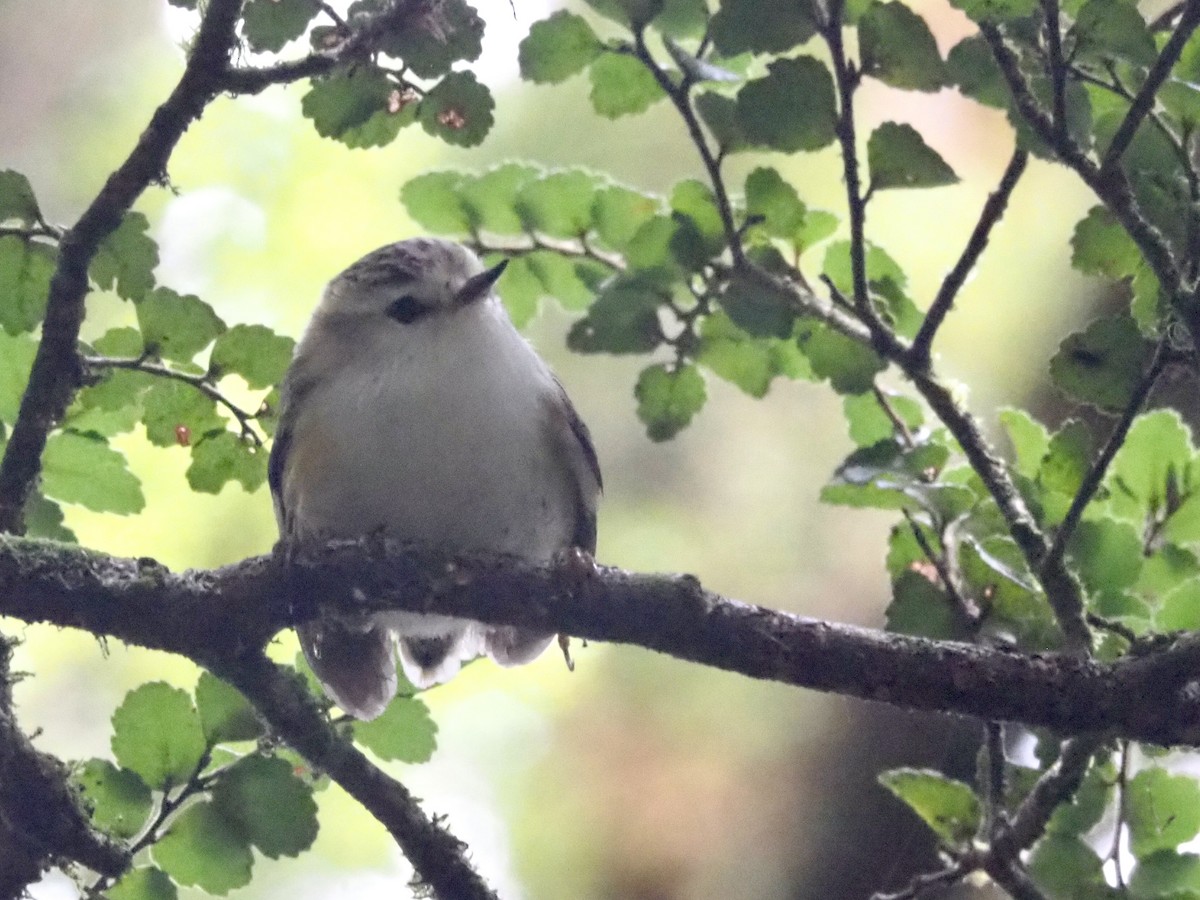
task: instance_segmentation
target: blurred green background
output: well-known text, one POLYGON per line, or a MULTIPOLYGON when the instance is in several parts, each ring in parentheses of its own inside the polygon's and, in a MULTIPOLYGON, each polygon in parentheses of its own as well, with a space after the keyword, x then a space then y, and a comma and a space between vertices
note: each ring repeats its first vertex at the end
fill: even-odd
MULTIPOLYGON (((576 648, 577 671, 570 675, 555 652, 522 670, 500 671, 486 661, 426 695, 441 731, 433 762, 397 774, 472 847, 473 859, 505 898, 859 898, 935 859, 923 827, 873 782, 879 768, 904 763, 971 772, 976 726, 765 684, 622 646, 576 648)), ((154 189, 141 200, 161 249, 160 284, 202 295, 227 322, 262 322, 297 337, 327 279, 370 248, 417 233, 397 197, 405 180, 439 166, 482 168, 502 159, 596 168, 639 188, 659 191, 702 170, 668 104, 614 123, 593 116, 582 77, 556 89, 521 85, 516 73, 516 43, 557 3, 479 0, 489 30, 479 73, 497 95, 496 128, 480 149, 453 150, 411 127, 390 147, 363 152, 320 138, 299 114, 303 85, 241 100, 219 99, 182 140, 169 169, 172 190, 154 189)), ((599 560, 643 571, 691 571, 717 592, 811 616, 880 626, 889 595, 882 559, 890 516, 819 506, 819 487, 850 448, 837 396, 822 385, 778 382, 762 402, 710 378, 710 400, 695 423, 670 444, 649 443, 635 417, 632 385, 645 360, 573 356, 563 346, 568 318, 550 302, 530 328, 530 338, 558 371, 594 435, 608 485, 600 517, 599 560)), ((0 0, 0 166, 28 174, 51 221, 70 224, 120 160, 178 76, 193 17, 156 0, 0 0)), ((1070 228, 1088 206, 1086 194, 1062 173, 1036 161, 939 341, 942 369, 969 387, 969 404, 992 429, 997 407, 1048 391, 1044 363, 1072 322, 1086 315, 1093 289, 1068 269, 1070 228)), ((906 267, 917 302, 926 303, 959 251, 1013 144, 1002 116, 951 93, 908 95, 870 84, 861 92, 861 135, 884 118, 912 122, 963 178, 963 185, 931 191, 887 191, 871 202, 868 233, 906 267)), ((147 510, 133 519, 68 510, 68 522, 84 544, 117 554, 155 557, 174 568, 215 566, 269 550, 276 536, 268 493, 229 486, 217 497, 191 494, 183 478, 186 451, 152 449, 136 433, 120 442, 145 486, 147 510)), ((2 623, 25 638, 16 667, 31 673, 16 689, 22 725, 47 749, 71 759, 108 754, 109 717, 128 687, 153 678, 193 687, 197 672, 181 661, 72 633, 2 623)), ((410 871, 382 829, 333 788, 322 795, 322 831, 313 852, 297 860, 259 860, 246 898, 401 897, 410 871)), ((772 159, 811 205, 843 213, 838 159, 829 152, 772 159)), ((969 30, 968 21, 943 2, 918 3, 945 51, 969 30)), ((132 319, 130 309, 112 296, 93 295, 85 337, 132 319)), ((37 889, 38 898, 75 897, 67 880, 52 877, 37 889)), ((762 160, 746 156, 727 167, 733 185, 762 160)), ((289 634, 276 647, 280 659, 296 653, 289 634)), ((807 262, 819 272, 820 247, 807 262)))

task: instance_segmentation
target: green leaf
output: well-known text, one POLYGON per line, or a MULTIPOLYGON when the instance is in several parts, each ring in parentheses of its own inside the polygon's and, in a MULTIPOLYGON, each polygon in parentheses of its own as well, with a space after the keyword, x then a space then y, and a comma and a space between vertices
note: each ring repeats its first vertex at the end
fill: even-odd
POLYGON ((1081 522, 1073 535, 1069 547, 1069 554, 1083 583, 1090 593, 1117 592, 1130 588, 1138 579, 1143 561, 1142 540, 1137 530, 1130 523, 1104 519, 1081 522))
POLYGON ((478 81, 471 71, 449 73, 428 92, 420 104, 418 116, 425 131, 449 144, 466 147, 479 145, 490 130, 494 121, 493 112, 495 104, 489 89, 478 81))
POLYGON ((696 109, 722 152, 729 154, 747 149, 749 142, 742 128, 737 109, 737 102, 734 98, 712 91, 697 95, 695 102, 696 109))
POLYGON ((14 422, 16 418, 37 350, 37 343, 25 335, 13 336, 0 332, 0 421, 14 422))
POLYGON ((105 893, 110 900, 177 900, 178 893, 175 885, 161 869, 151 866, 142 866, 128 871, 115 886, 105 893))
POLYGON ((1114 279, 1120 279, 1133 275, 1142 264, 1141 255, 1137 247, 1107 208, 1097 205, 1076 226, 1072 241, 1072 266, 1085 274, 1100 275, 1114 279))
POLYGON ((266 480, 267 452, 261 448, 250 445, 233 432, 223 430, 205 435, 192 446, 192 461, 186 472, 187 481, 194 491, 217 494, 231 480, 237 480, 248 493, 258 489, 266 480))
POLYGON ((1047 602, 1031 577, 1020 550, 1010 538, 994 535, 981 541, 973 539, 961 541, 959 558, 960 571, 968 592, 982 603, 989 628, 1006 633, 1023 648, 1029 650, 1043 650, 1058 646, 1060 634, 1047 602))
POLYGON ((56 256, 53 248, 35 241, 28 241, 16 236, 0 236, 0 326, 11 336, 34 330, 40 324, 45 312, 51 278, 56 267, 56 256))
POLYGON ((472 218, 459 194, 466 181, 462 173, 453 171, 435 171, 417 177, 407 182, 401 190, 401 199, 411 217, 424 228, 436 234, 468 234, 472 227, 472 218))
POLYGON ((656 348, 662 339, 658 318, 658 307, 664 300, 653 286, 636 277, 625 276, 615 279, 601 290, 585 317, 574 323, 568 335, 568 345, 577 352, 592 353, 647 353, 656 348))
MULTIPOLYGON (((858 447, 867 447, 896 437, 896 427, 891 416, 886 412, 873 391, 856 395, 848 395, 843 398, 843 410, 849 426, 850 437, 858 447)), ((921 405, 915 400, 902 394, 884 390, 882 394, 893 412, 910 432, 919 429, 925 420, 921 405)))
POLYGON ((951 600, 944 590, 921 572, 910 570, 902 573, 893 583, 893 598, 886 611, 886 626, 888 631, 943 640, 961 640, 966 637, 961 616, 956 614, 951 600))
POLYGON ((947 79, 964 95, 993 108, 1007 110, 1010 103, 1010 92, 1003 74, 999 68, 984 38, 976 34, 962 40, 951 49, 946 60, 947 79))
POLYGON ((673 212, 672 216, 679 226, 671 241, 671 253, 685 270, 698 271, 714 257, 720 254, 726 245, 724 226, 713 194, 710 188, 699 180, 689 179, 677 183, 673 189, 670 202, 673 212))
POLYGON ((118 838, 131 838, 141 831, 151 810, 152 802, 151 790, 137 774, 127 769, 118 768, 106 760, 92 759, 84 763, 73 775, 73 779, 79 786, 92 820, 96 826, 118 838))
POLYGON ((590 26, 582 17, 564 10, 559 10, 546 19, 533 23, 528 35, 519 45, 518 59, 522 76, 525 80, 537 83, 558 83, 580 72, 603 52, 604 46, 590 26))
POLYGON ((1128 783, 1126 795, 1126 817, 1130 838, 1130 848, 1136 857, 1143 859, 1161 850, 1170 850, 1195 837, 1200 831, 1200 785, 1193 777, 1169 774, 1166 770, 1156 767, 1149 767, 1137 773, 1128 783))
POLYGON ((751 172, 745 183, 747 214, 762 217, 764 227, 770 234, 793 242, 804 226, 807 210, 794 187, 783 179, 775 169, 760 167, 751 172))
POLYGON ((1014 450, 1016 468, 1019 473, 1030 478, 1036 477, 1041 467, 1042 461, 1049 449, 1050 438, 1046 428, 1021 409, 1006 408, 999 413, 999 419, 1006 432, 1014 450))
POLYGON ((647 427, 647 434, 653 441, 664 441, 674 437, 677 433, 687 426, 706 401, 706 389, 703 377, 694 365, 684 365, 672 370, 662 364, 648 367, 642 371, 635 387, 635 395, 638 401, 637 415, 647 427))
MULTIPOLYGON (((906 286, 907 280, 905 273, 891 256, 883 248, 869 243, 866 250, 865 272, 868 285, 880 293, 880 288, 888 282, 901 289, 906 286)), ((840 240, 828 246, 823 264, 823 271, 843 295, 848 297, 853 295, 854 291, 851 256, 851 243, 847 240, 840 240)))
POLYGON ((1179 493, 1189 494, 1200 488, 1189 476, 1194 454, 1190 431, 1174 410, 1161 410, 1140 415, 1131 427, 1110 468, 1106 483, 1112 496, 1111 503, 1116 514, 1140 526, 1148 520, 1164 518, 1174 509, 1179 493))
POLYGON ((312 120, 318 135, 337 140, 352 148, 363 148, 386 145, 393 140, 401 128, 415 121, 417 110, 417 98, 408 98, 380 69, 364 65, 320 79, 313 79, 310 90, 302 97, 301 108, 304 116, 312 120))
POLYGON ((67 543, 77 543, 77 537, 72 530, 64 526, 64 515, 60 505, 38 493, 33 493, 27 501, 24 510, 26 536, 37 537, 67 543))
POLYGON ((626 259, 629 269, 639 277, 665 288, 678 279, 680 272, 675 253, 676 245, 675 237, 680 228, 679 223, 669 216, 655 215, 645 221, 635 234, 627 250, 626 259))
POLYGON ((1085 331, 1072 334, 1065 339, 1050 364, 1050 373, 1056 386, 1074 399, 1108 410, 1119 411, 1127 406, 1141 378, 1147 346, 1133 320, 1127 316, 1096 318, 1085 331))
POLYGON ((1156 338, 1161 334, 1162 328, 1169 312, 1169 301, 1163 294, 1157 277, 1151 268, 1143 262, 1138 267, 1132 280, 1132 293, 1130 313, 1143 335, 1149 338, 1156 338))
POLYGON ((593 107, 598 114, 607 118, 614 118, 643 112, 665 96, 653 75, 641 62, 632 56, 608 52, 598 57, 591 65, 589 72, 591 83, 590 97, 593 107))
POLYGON ((26 226, 30 226, 40 221, 41 215, 31 184, 23 174, 10 169, 0 170, 0 223, 16 220, 26 226))
POLYGON ((946 72, 935 41, 924 19, 901 2, 890 2, 872 5, 858 23, 858 30, 863 73, 898 88, 931 92, 940 89, 946 81, 946 72))
POLYGON ((592 210, 592 221, 597 234, 604 245, 617 252, 626 252, 640 228, 660 210, 660 203, 653 197, 622 186, 609 186, 599 190, 594 194, 592 210))
POLYGON ((1120 0, 1087 0, 1077 14, 1071 33, 1075 42, 1074 59, 1105 62, 1115 60, 1122 60, 1144 66, 1152 65, 1157 55, 1156 47, 1145 20, 1134 4, 1120 0))
POLYGON ((413 763, 423 763, 430 759, 437 745, 437 727, 423 701, 415 697, 397 697, 388 706, 382 715, 371 721, 359 721, 354 724, 354 739, 381 759, 413 763))
POLYGON ((909 125, 885 121, 871 135, 868 142, 868 161, 871 189, 935 187, 958 183, 959 178, 938 153, 928 146, 918 132, 909 125))
POLYGON ((253 709, 240 692, 220 679, 207 672, 202 672, 195 690, 196 705, 207 742, 211 745, 224 742, 254 740, 263 735, 263 727, 253 709))
POLYGON ((1037 0, 951 0, 952 5, 966 13, 974 22, 1022 19, 1033 14, 1037 8, 1037 0))
POLYGON ((575 311, 585 310, 596 296, 591 286, 604 280, 608 274, 607 269, 602 269, 603 274, 596 278, 597 273, 591 262, 575 260, 551 251, 535 251, 523 257, 529 271, 538 281, 545 294, 553 298, 566 310, 575 311))
POLYGON ((1083 836, 1098 824, 1109 807, 1117 780, 1116 766, 1110 760, 1098 758, 1096 762, 1089 767, 1079 788, 1068 802, 1060 803, 1046 825, 1047 832, 1068 836, 1083 836))
POLYGON ((481 55, 484 23, 474 8, 464 0, 439 0, 434 13, 428 15, 429 25, 390 29, 380 46, 388 55, 401 58, 412 73, 421 78, 431 79, 446 75, 457 60, 474 61, 481 55))
POLYGON ((875 376, 886 368, 886 363, 870 348, 834 330, 825 324, 811 320, 802 320, 798 330, 798 338, 800 347, 809 360, 816 376, 823 379, 828 378, 834 390, 843 394, 861 394, 871 389, 875 376))
POLYGON ((152 788, 159 790, 186 783, 194 774, 206 750, 206 745, 199 717, 187 692, 160 682, 150 682, 130 691, 112 717, 113 732, 112 748, 119 765, 136 773, 152 788))
POLYGON ((1029 862, 1029 870, 1047 897, 1058 898, 1100 897, 1106 885, 1101 860, 1091 848, 1077 837, 1072 835, 1050 834, 1043 837, 1035 846, 1029 862))
POLYGON ((747 82, 737 94, 737 113, 744 132, 750 142, 785 152, 820 149, 835 139, 836 115, 832 77, 825 65, 813 57, 802 56, 797 58, 782 59, 769 64, 767 76, 747 82))
POLYGON ((977 830, 981 814, 981 806, 978 798, 967 784, 945 777, 936 771, 901 768, 882 773, 879 777, 881 784, 909 806, 932 829, 942 842, 951 847, 962 845, 969 841, 977 830))
POLYGON ((145 507, 139 480, 128 470, 126 458, 101 438, 69 432, 60 432, 49 436, 43 457, 42 490, 48 496, 64 502, 78 504, 94 511, 127 514, 139 512, 145 507))
POLYGON ((1139 900, 1158 898, 1165 900, 1191 900, 1200 895, 1200 856, 1189 853, 1177 853, 1167 849, 1140 859, 1129 881, 1130 896, 1139 900))
POLYGON ((208 432, 225 428, 225 421, 217 412, 215 401, 194 387, 176 380, 160 378, 143 394, 143 421, 149 441, 159 447, 189 446, 208 432))
POLYGON ((179 884, 195 886, 211 894, 224 895, 233 889, 249 884, 254 857, 246 839, 229 827, 229 823, 212 801, 203 800, 188 807, 173 821, 167 834, 152 847, 152 858, 179 884))
POLYGON ((212 794, 214 808, 232 825, 234 831, 270 858, 293 857, 310 847, 317 834, 316 806, 311 789, 293 774, 291 765, 285 759, 254 754, 244 757, 221 776, 212 794))
POLYGON ((765 396, 774 378, 780 375, 791 378, 812 377, 806 361, 793 341, 755 338, 739 327, 726 315, 718 311, 704 318, 700 328, 700 345, 695 360, 720 377, 734 384, 753 397, 765 396))
POLYGON ((909 448, 889 439, 867 447, 858 449, 843 461, 821 493, 822 502, 859 508, 900 509, 922 509, 941 522, 947 522, 959 516, 975 504, 975 494, 969 487, 937 480, 950 454, 946 447, 937 443, 928 443, 909 448))
MULTIPOLYGON (((473 229, 498 234, 521 234, 526 230, 517 207, 519 191, 527 185, 544 174, 540 169, 522 164, 508 163, 490 169, 475 178, 463 178, 455 187, 450 179, 445 182, 446 190, 454 192, 457 196, 447 200, 453 206, 462 205, 473 229)), ((434 173, 441 175, 452 173, 434 173)))
POLYGON ((89 276, 101 290, 113 290, 124 299, 139 301, 154 285, 154 269, 158 263, 158 248, 154 240, 148 236, 149 222, 141 212, 128 212, 118 227, 104 239, 90 265, 89 276))
POLYGON ((147 351, 170 361, 189 362, 227 328, 211 307, 194 295, 180 295, 168 288, 160 287, 149 292, 136 305, 137 317, 147 351))
POLYGON ((815 35, 816 26, 810 5, 782 0, 721 0, 720 7, 713 16, 710 25, 710 37, 719 53, 728 57, 746 52, 763 53, 780 53, 806 42, 815 35))
POLYGON ((554 237, 577 238, 586 233, 590 227, 594 193, 597 180, 595 176, 582 170, 569 170, 550 174, 526 184, 519 193, 517 199, 517 211, 526 228, 554 237))
POLYGON ((1177 585, 1174 589, 1167 592, 1162 598, 1159 610, 1155 618, 1156 629, 1163 632, 1178 631, 1190 631, 1200 629, 1200 579, 1193 578, 1177 585))
POLYGON ((753 337, 765 337, 786 338, 792 335, 796 323, 797 307, 795 298, 786 290, 756 279, 753 283, 746 277, 735 276, 729 281, 721 295, 721 307, 736 325, 753 337))
POLYGON ((666 5, 665 0, 586 0, 587 4, 602 15, 628 27, 645 26, 663 11, 666 5))
POLYGON ((212 352, 210 368, 221 375, 235 373, 241 376, 252 389, 271 388, 281 380, 291 361, 295 345, 294 339, 277 334, 265 326, 238 324, 222 333, 217 339, 212 352))
POLYGON ((249 0, 243 11, 242 32, 252 49, 258 52, 278 52, 289 42, 304 35, 310 22, 319 11, 319 5, 311 0, 249 0))
POLYGON ((1044 516, 1047 525, 1056 525, 1061 522, 1080 487, 1090 467, 1094 449, 1091 431, 1085 423, 1070 419, 1050 440, 1045 456, 1038 471, 1038 480, 1048 496, 1043 498, 1044 516))
POLYGON ((710 16, 707 0, 666 0, 662 5, 662 10, 653 21, 654 27, 665 36, 677 38, 698 38, 705 32, 710 16))

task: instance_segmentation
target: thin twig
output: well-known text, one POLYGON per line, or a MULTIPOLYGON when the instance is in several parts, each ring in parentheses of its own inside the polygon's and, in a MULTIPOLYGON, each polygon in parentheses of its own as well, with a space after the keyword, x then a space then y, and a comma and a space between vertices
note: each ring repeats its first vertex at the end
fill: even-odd
POLYGON ((898 892, 890 893, 878 892, 872 895, 871 900, 915 900, 923 895, 931 888, 953 885, 962 880, 977 868, 973 864, 960 861, 936 872, 915 874, 906 887, 898 892))
POLYGON ((1149 367, 1137 383, 1123 412, 1108 437, 1104 446, 1086 474, 1065 516, 1056 533, 1042 564, 1043 568, 1059 564, 1087 506, 1101 485, 1111 463, 1123 444, 1136 417, 1145 405, 1155 385, 1167 366, 1167 341, 1164 337, 1155 348, 1149 367))
POLYGON ((980 615, 976 605, 961 594, 944 555, 936 552, 908 509, 903 508, 902 513, 909 525, 914 538, 926 559, 934 566, 944 590, 951 601, 952 607, 961 619, 966 631, 972 635, 980 628, 980 615))
POLYGON ((871 333, 873 346, 879 351, 894 344, 895 337, 880 318, 872 305, 866 271, 866 249, 865 224, 868 195, 863 193, 861 185, 854 114, 854 96, 861 77, 848 60, 844 49, 842 16, 845 0, 831 0, 827 19, 818 25, 818 31, 829 49, 838 99, 838 114, 835 131, 840 146, 850 231, 850 255, 852 279, 852 300, 855 311, 871 333))
POLYGON ((187 384, 229 411, 238 423, 243 437, 250 438, 260 448, 264 443, 263 438, 251 424, 257 419, 257 413, 249 413, 234 403, 209 381, 206 374, 191 374, 172 369, 160 363, 150 361, 140 357, 126 358, 83 356, 82 361, 85 368, 92 371, 110 369, 135 371, 187 384))
POLYGON ((933 340, 951 308, 966 279, 987 246, 992 230, 1003 216, 1010 198, 1027 165, 1028 153, 1020 149, 1015 149, 995 190, 988 197, 968 242, 955 265, 944 279, 912 343, 911 352, 914 365, 920 368, 928 368, 933 340))
POLYGON ((44 238, 56 241, 61 240, 63 233, 62 229, 46 224, 39 224, 32 226, 21 227, 9 226, 0 226, 0 237, 15 236, 26 239, 37 238, 44 238))
POLYGON ((538 234, 528 233, 526 242, 517 243, 494 240, 476 231, 465 243, 478 253, 497 253, 512 257, 527 255, 540 251, 550 251, 565 257, 591 260, 607 267, 615 272, 625 271, 626 267, 624 259, 619 255, 605 253, 593 247, 585 239, 575 242, 550 239, 538 234))
POLYGON ((1065 94, 1067 67, 1062 53, 1061 30, 1058 0, 1041 0, 1046 39, 1047 61, 1051 83, 1052 97, 1052 121, 1056 135, 1060 140, 1068 135, 1068 129, 1065 94))
MULTIPOLYGON (((1100 169, 1069 136, 1056 136, 1054 127, 1039 106, 1021 70, 1019 61, 995 24, 985 20, 980 23, 980 30, 1004 76, 1019 112, 1039 138, 1054 150, 1060 160, 1070 167, 1107 206, 1137 245, 1158 278, 1162 288, 1176 305, 1180 304, 1184 297, 1181 274, 1169 245, 1158 230, 1146 220, 1135 202, 1129 183, 1120 170, 1112 169, 1102 173, 1100 169)), ((1200 310, 1194 310, 1192 316, 1187 316, 1187 310, 1181 309, 1187 318, 1194 337, 1200 340, 1200 310)))
POLYGON ((1190 36, 1200 24, 1200 0, 1187 0, 1177 25, 1152 66, 1106 151, 1101 166, 1101 171, 1105 172, 1115 167, 1127 149, 1141 123, 1153 108, 1158 91, 1179 59, 1190 36))
POLYGON ((721 171, 721 158, 713 153, 709 146, 702 126, 690 99, 690 82, 685 80, 677 86, 669 76, 657 63, 650 52, 645 40, 644 28, 638 27, 634 32, 635 42, 632 53, 647 69, 678 111, 684 122, 692 142, 700 156, 713 191, 728 246, 736 269, 745 263, 744 247, 721 171))

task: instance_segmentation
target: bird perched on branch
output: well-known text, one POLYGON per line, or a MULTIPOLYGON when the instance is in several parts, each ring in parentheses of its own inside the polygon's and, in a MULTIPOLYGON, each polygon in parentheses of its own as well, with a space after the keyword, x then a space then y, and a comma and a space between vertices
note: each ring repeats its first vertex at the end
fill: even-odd
MULTIPOLYGON (((452 551, 494 551, 543 562, 572 547, 594 552, 601 476, 590 436, 556 377, 512 324, 493 288, 506 263, 487 269, 470 249, 450 241, 418 237, 385 246, 360 259, 330 282, 298 346, 282 387, 281 416, 269 464, 269 480, 282 539, 299 541, 371 535, 424 542, 452 551)), ((407 678, 420 688, 450 679, 464 662, 484 653, 505 667, 527 663, 544 651, 554 635, 446 616, 396 611, 348 619, 311 621, 297 628, 303 650, 315 674, 338 705, 355 717, 370 720, 382 712, 397 690, 396 651, 407 678)))

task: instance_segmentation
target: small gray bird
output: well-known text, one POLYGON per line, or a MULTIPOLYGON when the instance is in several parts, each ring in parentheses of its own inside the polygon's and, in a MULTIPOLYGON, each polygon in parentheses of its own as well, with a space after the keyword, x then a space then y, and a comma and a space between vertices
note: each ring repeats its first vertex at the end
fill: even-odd
MULTIPOLYGON (((360 259, 330 282, 301 340, 282 387, 281 417, 270 459, 269 479, 282 538, 298 541, 378 535, 429 543, 453 551, 496 551, 544 562, 572 546, 594 553, 601 475, 590 435, 554 374, 514 327, 492 288, 506 263, 486 270, 474 252, 454 242, 419 237, 385 246, 360 259)), ((297 629, 307 660, 333 700, 356 719, 374 719, 396 693, 396 642, 403 672, 419 688, 448 680, 466 661, 484 653, 505 667, 527 663, 544 651, 554 635, 446 616, 391 611, 360 618, 309 622, 297 629)))

